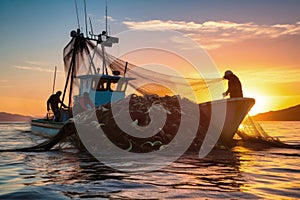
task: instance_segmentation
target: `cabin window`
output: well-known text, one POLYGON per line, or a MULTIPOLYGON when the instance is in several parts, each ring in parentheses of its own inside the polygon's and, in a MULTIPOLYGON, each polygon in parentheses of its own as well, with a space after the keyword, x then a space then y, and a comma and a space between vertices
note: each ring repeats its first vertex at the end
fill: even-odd
POLYGON ((94 79, 92 83, 92 89, 99 91, 103 91, 107 90, 108 82, 108 80, 106 79, 99 79, 101 80, 97 79, 94 79))
POLYGON ((119 79, 112 79, 110 83, 110 90, 113 91, 121 92, 125 91, 127 85, 127 81, 126 81, 119 79))
POLYGON ((81 92, 85 92, 90 90, 91 82, 91 80, 85 79, 81 79, 81 89, 80 87, 81 91, 81 92))

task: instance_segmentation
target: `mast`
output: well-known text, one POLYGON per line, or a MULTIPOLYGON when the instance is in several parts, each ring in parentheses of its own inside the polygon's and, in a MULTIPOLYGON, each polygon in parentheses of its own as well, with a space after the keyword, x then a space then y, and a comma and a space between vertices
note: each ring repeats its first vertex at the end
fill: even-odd
POLYGON ((83 50, 86 54, 86 55, 90 62, 89 63, 90 67, 88 73, 92 73, 96 74, 97 70, 94 61, 94 57, 96 52, 95 48, 93 55, 91 53, 88 45, 90 41, 96 41, 97 43, 96 48, 99 43, 101 45, 103 65, 102 68, 102 73, 108 75, 107 62, 107 56, 105 51, 105 47, 111 47, 114 43, 118 43, 118 38, 109 36, 107 30, 108 32, 108 24, 107 26, 108 18, 107 5, 108 1, 106 0, 105 17, 105 30, 107 31, 102 31, 102 33, 98 35, 94 35, 92 27, 91 19, 90 19, 91 32, 89 33, 91 37, 88 36, 87 23, 86 0, 84 0, 85 23, 86 27, 86 36, 82 33, 81 33, 78 14, 77 4, 76 0, 75 0, 75 4, 77 17, 78 27, 77 31, 73 30, 70 34, 74 40, 71 58, 71 62, 70 62, 66 79, 62 100, 64 102, 65 97, 67 92, 69 97, 68 102, 68 106, 71 107, 73 91, 74 79, 76 78, 78 66, 81 63, 77 63, 78 60, 77 57, 83 50))
POLYGON ((76 16, 77 16, 78 29, 80 29, 80 24, 78 11, 77 2, 78 1, 74 0, 75 2, 75 3, 76 16))
POLYGON ((105 70, 107 73, 106 63, 105 52, 105 48, 103 42, 101 43, 102 55, 102 62, 103 60, 102 65, 102 74, 104 74, 105 70))
POLYGON ((76 35, 74 43, 74 48, 72 53, 72 57, 69 69, 68 70, 67 78, 65 84, 64 90, 63 93, 62 102, 64 102, 64 100, 68 86, 68 85, 70 81, 69 98, 68 107, 72 106, 71 105, 72 98, 73 82, 73 81, 75 77, 74 77, 76 74, 75 70, 76 66, 76 55, 78 50, 79 44, 78 45, 81 36, 80 31, 80 29, 77 29, 77 33, 74 31, 76 35))
POLYGON ((86 37, 88 37, 88 33, 87 22, 87 17, 86 4, 86 0, 84 0, 84 7, 85 19, 85 23, 86 33, 86 37))
POLYGON ((54 94, 55 86, 56 78, 57 66, 55 66, 54 75, 53 83, 52 94, 54 94))
MULTIPOLYGON (((105 51, 104 42, 101 38, 102 42, 101 43, 102 54, 103 64, 102 69, 102 73, 103 75, 105 71, 107 75, 108 74, 107 71, 106 62, 105 51)), ((107 37, 104 39, 107 39, 108 31, 107 33, 108 29, 107 26, 108 22, 107 24, 108 19, 107 4, 107 0, 106 0, 105 13, 105 33, 104 35, 102 31, 103 38, 105 36, 107 37)))

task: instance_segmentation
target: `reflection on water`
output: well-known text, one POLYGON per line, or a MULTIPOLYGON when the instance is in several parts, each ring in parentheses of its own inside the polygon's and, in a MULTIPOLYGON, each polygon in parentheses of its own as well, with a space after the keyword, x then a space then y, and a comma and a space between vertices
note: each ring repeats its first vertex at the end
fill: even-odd
MULTIPOLYGON (((102 164, 88 154, 78 153, 73 149, 68 149, 61 151, 50 151, 37 153, 7 152, 0 153, 0 198, 5 199, 11 198, 18 199, 32 198, 37 199, 100 198, 145 199, 170 198, 174 199, 197 198, 212 198, 217 199, 224 198, 233 199, 250 198, 255 199, 262 198, 266 199, 291 198, 299 198, 300 172, 299 160, 300 156, 299 150, 273 148, 256 151, 241 146, 237 146, 231 150, 215 150, 203 159, 199 159, 197 154, 186 154, 174 163, 157 171, 142 173, 126 173, 114 170, 102 164)), ((0 147, 19 145, 26 146, 43 139, 26 132, 28 126, 16 126, 10 129, 0 124, 1 141, 0 147)))
POLYGON ((254 151, 241 147, 235 147, 234 149, 240 156, 240 170, 243 175, 247 181, 246 184, 241 187, 243 191, 258 195, 264 198, 274 199, 291 197, 298 198, 300 197, 300 192, 299 188, 300 182, 300 166, 299 162, 300 156, 300 151, 295 149, 289 149, 271 148, 260 151, 254 151))
POLYGON ((232 152, 221 150, 223 151, 215 151, 203 160, 199 160, 196 155, 186 155, 173 164, 155 172, 139 173, 125 173, 119 172, 105 166, 87 154, 56 151, 52 152, 34 153, 8 153, 6 156, 15 158, 24 162, 23 169, 19 167, 14 166, 11 170, 6 168, 6 173, 18 172, 15 174, 18 179, 14 180, 13 188, 18 181, 19 186, 28 187, 44 187, 56 192, 72 198, 79 197, 110 197, 123 198, 127 197, 134 198, 141 198, 150 197, 157 198, 161 197, 178 198, 190 198, 192 193, 195 196, 211 197, 217 195, 224 196, 223 192, 234 192, 239 193, 245 182, 239 170, 239 162, 232 152))

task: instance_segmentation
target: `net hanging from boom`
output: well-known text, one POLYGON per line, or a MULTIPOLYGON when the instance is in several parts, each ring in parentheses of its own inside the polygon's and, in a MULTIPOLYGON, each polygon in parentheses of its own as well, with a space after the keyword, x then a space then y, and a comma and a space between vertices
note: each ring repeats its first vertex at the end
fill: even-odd
MULTIPOLYGON (((179 95, 197 102, 197 103, 211 100, 211 92, 215 90, 221 94, 220 85, 223 86, 222 79, 218 78, 207 79, 201 78, 198 74, 197 78, 193 78, 180 75, 172 65, 168 64, 167 69, 171 69, 169 73, 159 71, 159 66, 152 67, 151 64, 146 67, 141 67, 127 62, 122 59, 109 54, 101 48, 101 44, 94 44, 94 42, 84 37, 83 34, 77 34, 77 36, 72 38, 71 40, 64 49, 63 55, 64 61, 64 66, 66 74, 71 73, 73 77, 84 75, 100 73, 101 74, 110 74, 114 71, 119 71, 121 77, 124 76, 134 79, 129 82, 130 87, 126 90, 130 93, 133 93, 145 95, 155 94, 160 96, 171 95, 179 95)), ((72 81, 72 77, 68 80, 67 78, 66 84, 70 88, 68 93, 76 94, 78 89, 79 84, 76 79, 72 81)), ((186 60, 184 64, 191 66, 186 60)), ((165 68, 167 66, 161 66, 165 68)))

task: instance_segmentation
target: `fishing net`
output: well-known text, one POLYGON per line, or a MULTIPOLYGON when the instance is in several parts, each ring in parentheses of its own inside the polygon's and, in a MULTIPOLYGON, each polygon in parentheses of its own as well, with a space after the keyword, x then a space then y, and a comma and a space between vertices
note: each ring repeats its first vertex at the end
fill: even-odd
MULTIPOLYGON (((146 49, 143 55, 147 61, 147 54, 153 59, 153 55, 157 55, 157 60, 145 66, 138 66, 128 62, 123 59, 114 56, 106 52, 98 42, 87 39, 81 34, 77 33, 71 40, 63 50, 65 72, 73 77, 90 74, 112 74, 112 72, 118 71, 120 77, 125 77, 132 78, 126 91, 127 95, 132 94, 146 95, 155 94, 161 96, 170 95, 168 96, 177 95, 185 97, 197 103, 212 100, 213 93, 218 93, 220 98, 224 89, 222 79, 219 74, 213 78, 203 78, 199 73, 193 64, 177 55, 162 50, 152 49, 146 49), (196 77, 190 76, 196 74, 196 77), (181 65, 180 67, 173 65, 181 65), (167 59, 162 59, 163 57, 167 59)), ((72 88, 73 95, 78 93, 78 80, 72 80, 71 78, 66 80, 66 85, 72 88)), ((66 90, 63 97, 65 96, 66 90)))
POLYGON ((275 139, 268 135, 264 130, 259 123, 255 121, 252 117, 248 115, 243 121, 240 127, 238 134, 242 139, 246 140, 252 138, 250 139, 265 140, 275 140, 275 139))
POLYGON ((263 144, 265 148, 266 147, 277 147, 290 148, 294 148, 299 149, 300 145, 295 145, 287 144, 279 140, 279 138, 275 138, 266 133, 265 131, 259 123, 260 122, 255 121, 252 117, 248 115, 243 121, 237 132, 237 134, 244 142, 251 143, 256 143, 263 144))

